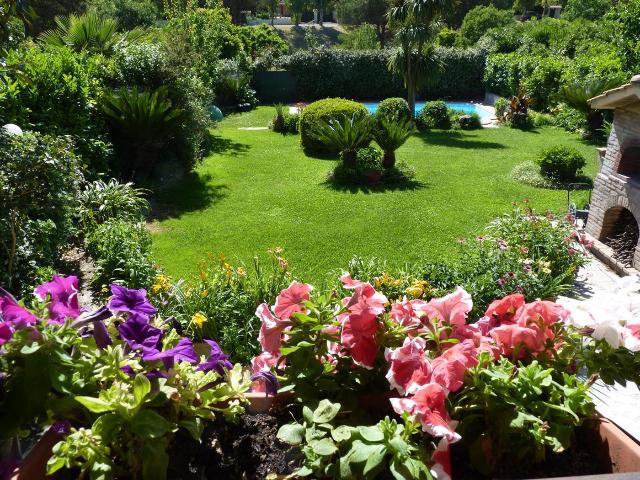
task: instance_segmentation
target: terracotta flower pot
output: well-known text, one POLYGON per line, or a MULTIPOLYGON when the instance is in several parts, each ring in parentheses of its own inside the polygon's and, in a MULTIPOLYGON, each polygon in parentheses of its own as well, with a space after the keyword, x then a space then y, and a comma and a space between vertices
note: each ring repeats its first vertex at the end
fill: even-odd
POLYGON ((245 394, 245 398, 249 401, 249 405, 246 408, 247 412, 252 414, 263 413, 267 413, 274 407, 280 407, 286 405, 286 403, 290 401, 293 395, 289 392, 276 394, 275 396, 267 395, 263 392, 249 392, 245 394))
POLYGON ((590 435, 588 441, 595 459, 605 465, 610 465, 612 473, 637 473, 638 478, 640 478, 640 444, 609 420, 603 418, 592 421, 587 424, 590 435))
POLYGON ((62 434, 49 430, 43 434, 38 442, 27 455, 20 465, 14 471, 10 480, 40 480, 50 478, 46 474, 48 460, 51 456, 53 447, 64 437, 62 434))

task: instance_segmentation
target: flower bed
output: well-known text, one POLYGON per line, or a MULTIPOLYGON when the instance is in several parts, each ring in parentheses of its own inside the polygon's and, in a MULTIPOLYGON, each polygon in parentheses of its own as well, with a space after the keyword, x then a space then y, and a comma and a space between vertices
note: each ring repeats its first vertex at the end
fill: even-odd
MULTIPOLYGON (((76 277, 57 277, 36 288, 29 309, 6 292, 0 291, 0 436, 11 441, 23 432, 47 432, 34 451, 49 456, 47 472, 120 479, 131 472, 141 478, 180 478, 188 470, 202 476, 262 478, 268 473, 329 478, 371 478, 386 474, 398 479, 517 477, 535 472, 544 474, 601 473, 601 463, 589 465, 588 422, 595 418, 587 387, 597 377, 608 383, 640 380, 640 322, 636 305, 640 304, 640 284, 628 281, 614 292, 581 302, 568 299, 527 301, 524 294, 512 293, 492 302, 483 313, 475 317, 472 296, 459 286, 440 298, 390 298, 371 284, 343 274, 338 288, 317 293, 312 286, 295 280, 280 292, 272 306, 262 303, 255 312, 261 323, 258 340, 263 351, 246 367, 232 364, 213 339, 191 340, 173 318, 161 319, 143 291, 112 285, 107 306, 95 311, 83 311, 78 304, 76 277), (586 371, 586 382, 576 373, 586 371)), ((37 479, 46 471, 31 475, 33 463, 25 462, 17 471, 37 479)), ((580 249, 578 237, 569 240, 568 248, 580 249)))

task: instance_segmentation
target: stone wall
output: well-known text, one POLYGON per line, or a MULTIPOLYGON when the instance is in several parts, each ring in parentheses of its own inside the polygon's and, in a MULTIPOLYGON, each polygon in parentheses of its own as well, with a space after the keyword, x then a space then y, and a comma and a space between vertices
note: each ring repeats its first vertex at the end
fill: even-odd
MULTIPOLYGON (((602 241, 602 235, 609 231, 610 223, 618 218, 620 211, 614 207, 622 207, 627 209, 632 213, 636 220, 640 219, 640 179, 633 179, 617 173, 624 149, 630 146, 640 146, 640 121, 638 113, 621 109, 616 109, 612 131, 608 141, 606 154, 603 159, 601 169, 596 178, 589 216, 586 228, 587 232, 595 238, 602 241)), ((640 266, 640 248, 636 247, 633 265, 640 266)))

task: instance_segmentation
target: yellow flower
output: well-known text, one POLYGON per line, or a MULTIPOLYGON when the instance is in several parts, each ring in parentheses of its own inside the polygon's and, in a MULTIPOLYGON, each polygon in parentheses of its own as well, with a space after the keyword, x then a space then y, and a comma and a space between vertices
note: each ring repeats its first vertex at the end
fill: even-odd
POLYGON ((102 293, 106 293, 110 290, 106 287, 103 287, 101 290, 102 293))
POLYGON ((201 292, 201 296, 202 298, 206 298, 209 294, 209 293, 208 289, 206 289, 201 292))
POLYGON ((422 288, 420 286, 414 285, 410 287, 408 287, 405 292, 415 298, 417 298, 421 297, 424 292, 422 288))
POLYGON ((191 319, 193 323, 197 325, 201 329, 203 325, 207 320, 206 316, 199 312, 197 312, 197 313, 193 315, 191 319))
POLYGON ((237 273, 239 276, 243 276, 243 277, 247 275, 246 269, 242 267, 238 267, 237 269, 237 273))

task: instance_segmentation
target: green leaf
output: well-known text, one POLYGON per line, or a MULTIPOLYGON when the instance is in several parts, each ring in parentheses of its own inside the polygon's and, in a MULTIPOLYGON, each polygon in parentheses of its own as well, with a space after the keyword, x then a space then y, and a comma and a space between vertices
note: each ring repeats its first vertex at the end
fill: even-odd
POLYGON ((113 478, 112 471, 112 464, 96 461, 91 465, 90 476, 89 475, 90 480, 109 480, 113 478))
POLYGON ((118 415, 114 413, 107 413, 102 415, 96 419, 91 428, 92 432, 101 437, 105 444, 109 443, 113 438, 115 431, 122 423, 122 418, 118 415))
POLYGON ((402 463, 398 461, 394 458, 390 463, 389 470, 393 476, 397 480, 415 480, 409 469, 402 463))
POLYGON ((386 449, 384 445, 377 445, 371 452, 368 457, 363 471, 363 474, 365 477, 376 469, 380 467, 385 458, 386 454, 386 449))
POLYGON ((322 456, 329 456, 333 454, 338 450, 334 442, 329 438, 324 438, 322 439, 313 441, 309 444, 315 454, 322 456))
POLYGON ((358 426, 357 430, 361 437, 368 442, 374 443, 381 442, 384 438, 384 433, 376 426, 358 426))
POLYGON ((293 347, 281 347, 280 350, 282 356, 286 356, 297 351, 301 347, 295 346, 291 346, 293 347))
POLYGON ((183 428, 187 430, 196 441, 200 440, 202 434, 203 428, 202 420, 198 417, 194 417, 194 418, 182 420, 178 425, 183 428))
POLYGON ((135 376, 133 390, 135 402, 134 406, 138 407, 142 403, 144 399, 151 390, 151 385, 149 379, 145 375, 140 373, 135 376))
POLYGON ((350 439, 352 434, 354 430, 352 427, 346 425, 342 425, 331 430, 331 435, 334 440, 339 443, 350 439))
POLYGON ((314 417, 313 412, 310 408, 305 405, 302 411, 305 422, 309 425, 313 424, 313 421, 314 417))
POLYGON ((142 478, 145 480, 165 480, 169 461, 169 458, 166 451, 168 441, 165 438, 160 440, 153 440, 145 442, 141 452, 142 462, 142 478))
POLYGON ((168 421, 162 416, 153 410, 146 409, 138 412, 130 422, 131 431, 138 435, 149 438, 160 438, 173 429, 173 424, 168 421))
POLYGON ((59 470, 65 466, 65 459, 54 455, 54 456, 50 457, 47 463, 47 475, 52 475, 59 470))
POLYGON ((301 425, 296 423, 292 423, 283 425, 278 431, 277 438, 289 444, 294 445, 298 445, 302 443, 304 436, 305 428, 301 425))
POLYGON ((338 413, 341 407, 340 403, 332 403, 328 400, 322 399, 313 414, 313 422, 318 423, 327 423, 334 419, 338 413))
POLYGON ((408 456, 409 452, 409 446, 403 438, 399 436, 394 436, 389 442, 389 446, 399 455, 403 457, 408 456))
POLYGON ((313 474, 313 470, 306 466, 303 466, 295 472, 295 475, 301 477, 306 477, 313 474))
POLYGON ((41 345, 36 342, 35 342, 30 345, 25 345, 21 348, 20 353, 24 355, 28 355, 32 354, 36 352, 40 349, 41 345))
POLYGON ((283 387, 278 390, 278 393, 285 393, 291 391, 295 388, 295 386, 294 384, 290 384, 283 387))
POLYGON ((75 399, 77 401, 90 411, 96 413, 102 413, 112 411, 114 410, 114 407, 99 398, 84 396, 76 396, 75 399))

